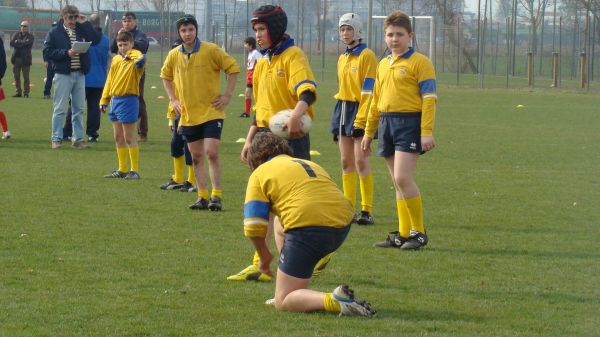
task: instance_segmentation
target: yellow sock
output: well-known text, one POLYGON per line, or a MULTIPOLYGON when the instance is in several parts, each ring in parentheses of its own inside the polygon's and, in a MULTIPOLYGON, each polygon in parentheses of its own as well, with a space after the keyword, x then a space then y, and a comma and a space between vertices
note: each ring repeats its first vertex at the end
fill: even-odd
MULTIPOLYGON (((189 165, 187 166, 188 170, 188 176, 187 181, 193 185, 195 186, 195 178, 193 165, 189 165)), ((183 177, 182 178, 183 180, 183 177)))
POLYGON ((212 189, 211 193, 211 197, 217 197, 222 198, 222 190, 218 189, 212 189))
POLYGON ((325 293, 323 302, 324 310, 327 312, 339 313, 341 309, 340 305, 337 301, 333 299, 333 297, 332 293, 325 293))
POLYGON ((183 169, 185 162, 184 156, 181 156, 177 157, 172 157, 173 160, 174 174, 171 178, 176 182, 180 184, 184 182, 183 173, 183 169))
POLYGON ((121 148, 117 147, 118 165, 118 171, 123 172, 128 172, 128 166, 127 168, 128 158, 128 153, 129 149, 127 147, 121 148))
POLYGON ((139 147, 130 147, 129 150, 129 154, 131 165, 131 171, 134 171, 139 172, 139 147))
POLYGON ((260 258, 258 252, 255 251, 254 254, 252 264, 256 266, 258 266, 258 265, 260 258))
POLYGON ((352 172, 350 173, 343 173, 342 178, 343 193, 350 201, 353 207, 355 208, 356 204, 356 192, 357 184, 356 180, 357 176, 356 172, 352 172))
POLYGON ((361 210, 366 212, 372 213, 373 205, 373 197, 374 193, 373 176, 371 172, 366 176, 359 178, 360 182, 361 202, 361 210))
POLYGON ((418 231, 422 233, 425 233, 424 225, 423 220, 423 214, 422 199, 420 195, 406 200, 406 202, 411 221, 411 229, 418 231))
POLYGON ((410 234, 411 225, 411 221, 409 212, 406 201, 407 200, 401 199, 396 201, 397 209, 399 225, 399 232, 400 236, 404 238, 408 238, 410 234))
POLYGON ((197 192, 198 197, 201 198, 209 200, 208 199, 208 190, 206 189, 198 189, 197 192))

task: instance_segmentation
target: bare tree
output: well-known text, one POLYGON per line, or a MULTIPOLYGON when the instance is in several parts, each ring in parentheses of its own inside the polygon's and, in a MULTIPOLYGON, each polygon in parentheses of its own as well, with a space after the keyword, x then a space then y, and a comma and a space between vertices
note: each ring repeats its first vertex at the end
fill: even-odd
POLYGON ((496 17, 498 21, 502 21, 511 16, 512 10, 512 1, 510 0, 497 0, 497 5, 498 5, 496 13, 496 17))
POLYGON ((530 37, 530 42, 531 50, 535 56, 537 49, 537 32, 539 28, 543 21, 543 16, 547 6, 548 0, 519 0, 519 2, 523 7, 525 11, 525 15, 520 15, 527 19, 530 25, 531 32, 530 37))
POLYGON ((464 0, 425 0, 423 3, 423 8, 437 8, 437 15, 442 17, 444 30, 451 44, 455 46, 460 46, 460 53, 465 63, 463 65, 463 69, 467 67, 471 70, 472 73, 477 73, 477 67, 473 59, 473 52, 469 50, 466 46, 462 32, 462 13, 464 6, 464 0))

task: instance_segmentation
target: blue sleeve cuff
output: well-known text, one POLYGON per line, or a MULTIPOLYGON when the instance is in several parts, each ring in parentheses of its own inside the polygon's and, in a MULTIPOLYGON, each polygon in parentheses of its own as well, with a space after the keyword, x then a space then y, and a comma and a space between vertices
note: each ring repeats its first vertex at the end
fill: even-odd
POLYGON ((260 218, 268 220, 269 219, 270 205, 268 202, 258 201, 250 201, 244 204, 244 218, 260 218))

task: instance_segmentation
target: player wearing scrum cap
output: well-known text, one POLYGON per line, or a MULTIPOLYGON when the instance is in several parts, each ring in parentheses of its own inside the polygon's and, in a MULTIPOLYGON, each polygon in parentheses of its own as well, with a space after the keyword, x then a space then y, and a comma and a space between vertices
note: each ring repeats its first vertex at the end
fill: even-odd
POLYGON ((373 200, 373 178, 370 165, 370 153, 361 150, 361 144, 374 85, 377 63, 375 54, 362 41, 363 33, 362 24, 358 15, 353 13, 346 13, 340 17, 338 26, 340 39, 346 46, 345 52, 339 57, 337 67, 339 91, 334 96, 337 100, 331 120, 330 130, 340 149, 342 169, 342 179, 344 195, 349 199, 354 206, 356 202, 357 178, 357 171, 360 185, 361 203, 361 213, 355 220, 360 225, 370 225, 375 223, 372 216, 373 200))
POLYGON ((198 40, 198 23, 193 15, 184 15, 175 22, 182 45, 171 50, 167 56, 161 71, 164 86, 176 115, 180 116, 178 129, 187 142, 192 157, 198 197, 196 203, 189 205, 190 209, 218 211, 222 210, 221 165, 219 155, 220 139, 225 116, 224 109, 229 103, 235 86, 236 79, 240 69, 233 58, 215 44, 198 40), (212 190, 210 200, 208 196, 207 176, 204 164, 208 160, 212 190), (227 82, 225 92, 221 94, 220 75, 222 70, 227 76, 227 82))

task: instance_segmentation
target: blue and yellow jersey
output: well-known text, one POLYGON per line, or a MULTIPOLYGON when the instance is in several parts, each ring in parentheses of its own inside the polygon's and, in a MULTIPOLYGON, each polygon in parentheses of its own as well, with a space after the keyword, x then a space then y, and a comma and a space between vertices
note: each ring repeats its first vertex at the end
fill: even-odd
POLYGON ((377 64, 376 57, 373 51, 366 47, 366 44, 361 43, 352 49, 347 49, 346 52, 339 57, 337 67, 339 92, 333 97, 338 100, 350 101, 359 103, 358 112, 355 118, 354 126, 358 128, 365 128, 370 101, 372 96, 376 73, 377 64))
POLYGON ((132 49, 123 56, 119 54, 113 57, 107 77, 100 102, 100 105, 108 105, 112 96, 125 96, 134 95, 139 96, 139 86, 140 80, 144 72, 145 56, 138 50, 132 49))
POLYGON ((365 134, 373 138, 378 126, 380 113, 407 112, 421 112, 421 136, 432 136, 435 117, 437 97, 435 71, 432 63, 427 57, 410 48, 408 52, 395 58, 390 55, 380 61, 378 65, 373 97, 369 109, 365 134))
MULTIPOLYGON (((299 100, 300 94, 307 90, 312 91, 316 95, 316 86, 315 79, 307 59, 302 50, 294 45, 294 40, 289 38, 276 49, 271 57, 267 56, 259 59, 254 70, 253 81, 253 92, 256 102, 254 108, 256 115, 256 125, 259 127, 268 127, 270 118, 278 112, 285 109, 293 109, 299 100)), ((314 120, 314 113, 311 106, 306 110, 310 117, 314 120)))
POLYGON ((182 111, 179 125, 184 126, 198 125, 214 119, 225 119, 224 111, 217 110, 212 105, 212 101, 221 94, 220 75, 221 70, 228 75, 239 73, 240 69, 234 58, 229 55, 215 44, 197 39, 194 48, 189 53, 185 50, 183 45, 176 47, 170 51, 163 64, 160 77, 174 83, 176 95, 180 102, 182 111))
POLYGON ((270 211, 279 217, 285 232, 291 229, 313 226, 324 226, 337 228, 347 226, 351 221, 354 215, 354 210, 350 202, 338 188, 324 169, 315 163, 307 160, 303 160, 284 155, 279 155, 258 167, 251 175, 247 186, 244 210, 244 232, 247 237, 266 237, 270 211))

